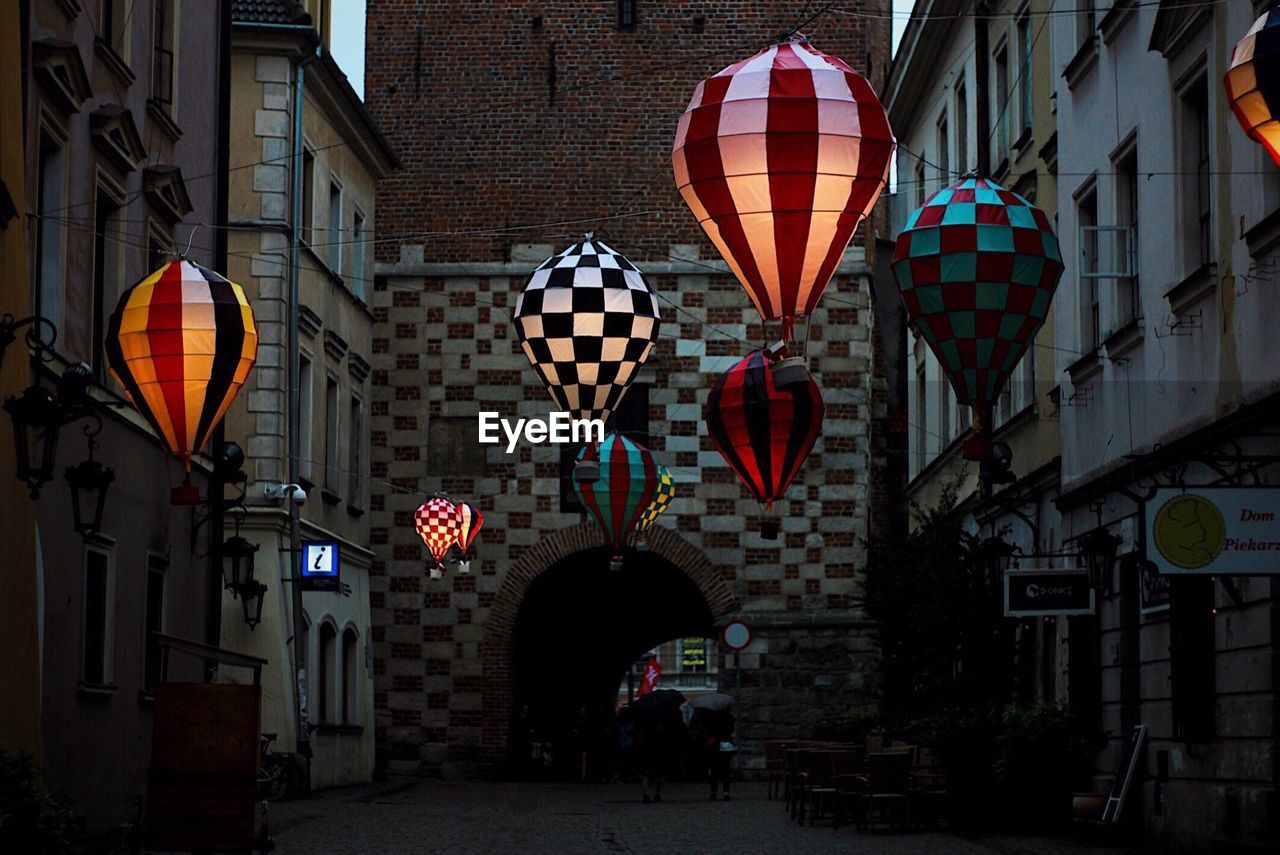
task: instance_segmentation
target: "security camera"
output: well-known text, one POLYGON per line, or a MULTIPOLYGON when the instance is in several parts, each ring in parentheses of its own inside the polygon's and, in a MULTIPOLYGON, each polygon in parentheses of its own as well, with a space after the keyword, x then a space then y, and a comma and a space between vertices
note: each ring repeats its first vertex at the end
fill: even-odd
POLYGON ((263 491, 265 499, 279 502, 288 499, 295 505, 299 507, 303 506, 307 499, 307 491, 297 484, 266 484, 263 491))

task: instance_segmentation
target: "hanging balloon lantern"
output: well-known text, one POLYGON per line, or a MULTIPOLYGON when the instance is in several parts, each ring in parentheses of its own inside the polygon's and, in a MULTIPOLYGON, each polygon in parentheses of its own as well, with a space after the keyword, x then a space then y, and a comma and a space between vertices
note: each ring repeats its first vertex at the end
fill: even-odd
POLYGON ((428 500, 419 507, 415 513, 415 527, 435 564, 430 569, 431 578, 438 579, 443 575, 443 559, 453 545, 459 542, 462 524, 462 516, 457 507, 445 498, 436 496, 428 500))
POLYGON ((998 398, 1011 373, 1044 322, 1063 268, 1058 241, 1045 214, 1025 199, 985 178, 967 177, 933 196, 910 215, 897 241, 891 267, 912 325, 938 359, 961 404, 974 407, 976 425, 998 398))
POLYGON ((783 339, 788 341, 793 320, 812 314, 862 219, 869 213, 884 188, 895 143, 886 113, 867 80, 847 64, 802 42, 785 42, 730 66, 699 84, 678 126, 672 156, 677 187, 706 233, 741 282, 765 321, 783 320, 783 339))
POLYGON ((580 500, 601 527, 614 551, 610 569, 621 569, 623 549, 638 525, 645 510, 652 505, 658 489, 658 466, 649 450, 620 434, 610 433, 599 443, 594 443, 579 451, 578 460, 597 460, 600 470, 598 481, 586 483, 575 481, 574 488, 580 500))
POLYGON ((459 573, 465 574, 469 572, 469 563, 466 559, 471 546, 474 542, 483 524, 483 517, 479 510, 469 503, 458 503, 457 507, 459 514, 459 527, 458 544, 461 556, 458 566, 459 573))
POLYGON ((1224 79, 1227 96, 1233 111, 1249 137, 1261 144, 1276 163, 1280 164, 1280 87, 1280 8, 1275 8, 1261 15, 1233 50, 1230 67, 1224 79))
POLYGON ((659 516, 666 512, 675 498, 674 481, 670 470, 660 464, 656 464, 657 476, 657 485, 653 500, 644 510, 636 527, 636 533, 643 533, 653 525, 659 516))
POLYGON ((646 361, 658 337, 660 320, 657 297, 638 269, 624 257, 589 235, 587 239, 546 260, 531 276, 516 301, 513 319, 525 353, 559 408, 581 418, 607 419, 622 398, 640 366, 646 361))
POLYGON ((192 456, 200 451, 238 393, 256 360, 258 338, 253 310, 241 286, 189 260, 177 258, 143 279, 123 294, 109 320, 105 346, 108 368, 171 454, 180 457, 189 471, 192 456))
MULTIPOLYGON (((780 387, 775 384, 767 351, 757 350, 732 367, 717 380, 708 397, 705 416, 710 434, 719 452, 767 512, 781 499, 815 444, 825 413, 820 391, 811 376, 806 383, 780 387)), ((777 534, 776 523, 767 520, 761 531, 771 539, 777 534)))

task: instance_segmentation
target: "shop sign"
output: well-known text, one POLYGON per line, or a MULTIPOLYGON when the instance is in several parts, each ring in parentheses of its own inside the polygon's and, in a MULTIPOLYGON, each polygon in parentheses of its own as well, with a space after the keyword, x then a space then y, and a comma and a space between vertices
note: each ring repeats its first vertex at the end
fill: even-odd
POLYGON ((338 544, 333 541, 304 541, 302 545, 301 564, 301 578, 304 591, 340 591, 340 558, 338 544))
POLYGON ((1004 614, 1009 617, 1021 617, 1094 614, 1095 598, 1086 570, 1025 569, 1007 570, 1004 579, 1005 587, 1004 614))
POLYGON ((1148 559, 1154 562, 1160 574, 1280 575, 1280 490, 1273 487, 1162 487, 1156 489, 1152 498, 1144 503, 1143 520, 1148 559))
POLYGON ((1170 580, 1168 576, 1159 574, 1155 564, 1149 561, 1144 561, 1139 563, 1140 603, 1140 610, 1142 614, 1150 614, 1170 610, 1170 580))

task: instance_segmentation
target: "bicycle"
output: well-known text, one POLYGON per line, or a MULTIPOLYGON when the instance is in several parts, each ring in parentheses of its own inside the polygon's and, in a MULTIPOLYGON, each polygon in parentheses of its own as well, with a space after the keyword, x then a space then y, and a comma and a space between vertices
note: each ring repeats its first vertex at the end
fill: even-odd
POLYGON ((272 752, 269 746, 278 738, 276 733, 263 733, 261 737, 261 751, 260 768, 257 779, 258 796, 268 801, 274 801, 286 796, 293 797, 301 793, 303 788, 303 773, 295 754, 286 752, 272 752))

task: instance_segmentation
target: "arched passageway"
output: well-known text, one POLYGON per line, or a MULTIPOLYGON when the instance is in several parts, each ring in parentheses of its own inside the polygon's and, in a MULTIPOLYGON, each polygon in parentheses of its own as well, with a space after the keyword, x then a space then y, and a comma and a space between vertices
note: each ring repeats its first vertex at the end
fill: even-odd
MULTIPOLYGON (((585 524, 558 531, 530 549, 509 571, 496 598, 483 643, 484 715, 483 754, 491 771, 514 771, 512 760, 527 753, 530 728, 557 742, 586 741, 582 718, 611 714, 619 684, 633 660, 659 643, 678 636, 708 635, 739 607, 731 589, 702 552, 667 528, 651 532, 648 552, 630 552, 622 571, 609 571, 609 554, 595 525, 585 524)), ((573 767, 557 764, 569 776, 573 767)))
POLYGON ((598 777, 611 745, 610 727, 619 685, 632 661, 660 643, 675 637, 713 635, 714 617, 705 597, 691 579, 669 561, 651 552, 630 554, 622 571, 608 571, 609 549, 599 548, 575 553, 554 564, 532 583, 521 605, 513 635, 512 662, 515 702, 512 741, 513 762, 531 772, 530 764, 521 764, 531 741, 548 746, 555 761, 539 770, 572 779, 582 775, 582 754, 589 755, 588 777, 598 777))

